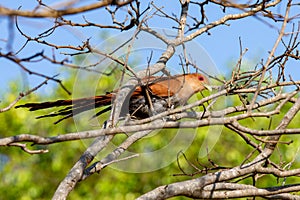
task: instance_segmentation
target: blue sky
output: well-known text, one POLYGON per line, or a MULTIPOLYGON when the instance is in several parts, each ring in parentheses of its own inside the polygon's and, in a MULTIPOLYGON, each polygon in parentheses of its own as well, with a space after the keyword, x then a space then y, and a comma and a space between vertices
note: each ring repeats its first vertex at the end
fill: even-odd
MULTIPOLYGON (((240 36, 244 48, 249 48, 244 58, 245 61, 254 65, 260 62, 261 59, 267 60, 268 51, 272 48, 277 37, 281 24, 280 22, 275 27, 271 28, 267 23, 273 23, 269 20, 263 21, 258 17, 251 17, 249 18, 236 21, 231 21, 226 25, 220 26, 210 31, 210 35, 204 34, 196 38, 195 42, 203 48, 207 53, 215 64, 220 73, 224 74, 229 73, 232 66, 237 60, 239 56, 239 38, 240 36)), ((103 34, 103 30, 99 29, 83 28, 77 28, 73 29, 69 27, 65 27, 58 31, 47 39, 58 44, 63 44, 82 45, 81 41, 85 40, 89 38, 96 43, 102 43, 98 36, 103 34)), ((8 89, 7 82, 14 80, 22 81, 23 84, 35 85, 43 79, 28 75, 16 65, 0 57, 1 68, 0 91, 4 92, 8 89)), ((0 33, 0 45, 2 53, 8 51, 5 41, 13 35, 13 45, 12 47, 14 51, 19 50, 26 40, 15 29, 12 35, 8 32, 9 20, 4 17, 0 17, 0 25, 3 29, 0 33)), ((31 36, 35 36, 43 31, 48 29, 52 24, 52 20, 48 19, 36 19, 20 18, 19 23, 22 30, 31 36)), ((61 68, 45 62, 30 65, 30 69, 44 73, 50 76, 61 72, 61 68)), ((51 49, 31 43, 18 55, 22 57, 30 56, 35 53, 43 50, 48 53, 51 53, 51 49)), ((24 1, 7 1, 1 3, 3 6, 16 9, 21 5, 24 10, 33 8, 36 5, 34 1, 24 1)), ((107 23, 110 19, 103 14, 93 11, 84 14, 88 20, 100 23, 107 23)), ((164 4, 160 6, 165 6, 167 12, 179 15, 178 5, 170 5, 164 1, 157 1, 155 5, 164 4)), ((223 15, 218 9, 216 13, 216 7, 207 7, 206 12, 210 19, 217 19, 223 15)), ((165 28, 166 24, 162 21, 152 21, 150 25, 161 28, 165 28)), ((83 21, 81 15, 75 15, 66 18, 70 19, 83 21)), ((300 76, 293 72, 292 68, 286 72, 290 73, 296 81, 300 76)), ((282 1, 280 8, 280 13, 284 13, 285 1, 282 1)), ((197 16, 199 11, 197 8, 192 8, 191 14, 197 16)), ((120 31, 110 31, 109 34, 113 36, 120 34, 120 31)), ((59 50, 60 54, 69 50, 59 50)), ((289 24, 287 30, 291 30, 291 24, 289 24)), ((282 50, 282 45, 280 45, 278 51, 282 50)), ((296 65, 296 62, 291 62, 292 65, 296 65)))

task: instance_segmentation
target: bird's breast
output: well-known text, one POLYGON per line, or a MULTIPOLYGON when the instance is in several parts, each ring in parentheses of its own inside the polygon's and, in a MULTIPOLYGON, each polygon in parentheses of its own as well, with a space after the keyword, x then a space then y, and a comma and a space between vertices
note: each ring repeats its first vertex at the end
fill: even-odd
POLYGON ((153 97, 151 98, 151 102, 148 101, 143 97, 139 98, 132 98, 129 103, 129 112, 131 116, 138 119, 142 119, 147 118, 151 116, 165 111, 176 106, 176 102, 174 102, 174 98, 173 97, 163 98, 157 97, 153 97))

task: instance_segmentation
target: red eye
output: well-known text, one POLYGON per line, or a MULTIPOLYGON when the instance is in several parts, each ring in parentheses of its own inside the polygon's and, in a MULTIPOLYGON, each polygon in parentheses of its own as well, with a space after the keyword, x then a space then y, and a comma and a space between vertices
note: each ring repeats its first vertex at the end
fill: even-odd
POLYGON ((204 81, 204 77, 202 76, 198 76, 198 80, 200 81, 204 81))

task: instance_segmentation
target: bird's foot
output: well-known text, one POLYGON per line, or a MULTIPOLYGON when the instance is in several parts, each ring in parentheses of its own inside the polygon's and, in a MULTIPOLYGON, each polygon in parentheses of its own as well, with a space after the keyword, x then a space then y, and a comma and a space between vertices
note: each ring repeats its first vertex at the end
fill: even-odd
POLYGON ((113 121, 111 120, 106 120, 103 124, 102 128, 105 129, 114 127, 113 126, 113 121))

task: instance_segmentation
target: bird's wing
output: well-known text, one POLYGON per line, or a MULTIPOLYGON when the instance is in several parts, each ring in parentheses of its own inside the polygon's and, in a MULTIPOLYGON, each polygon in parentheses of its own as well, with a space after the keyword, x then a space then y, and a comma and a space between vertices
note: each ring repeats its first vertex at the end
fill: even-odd
POLYGON ((147 89, 150 93, 151 95, 158 96, 164 98, 172 96, 177 93, 180 89, 182 84, 182 81, 178 79, 175 78, 171 79, 167 77, 162 77, 164 78, 156 79, 152 79, 151 82, 147 83, 143 86, 138 86, 134 92, 133 92, 132 96, 136 96, 143 95, 144 93, 143 89, 147 89))

